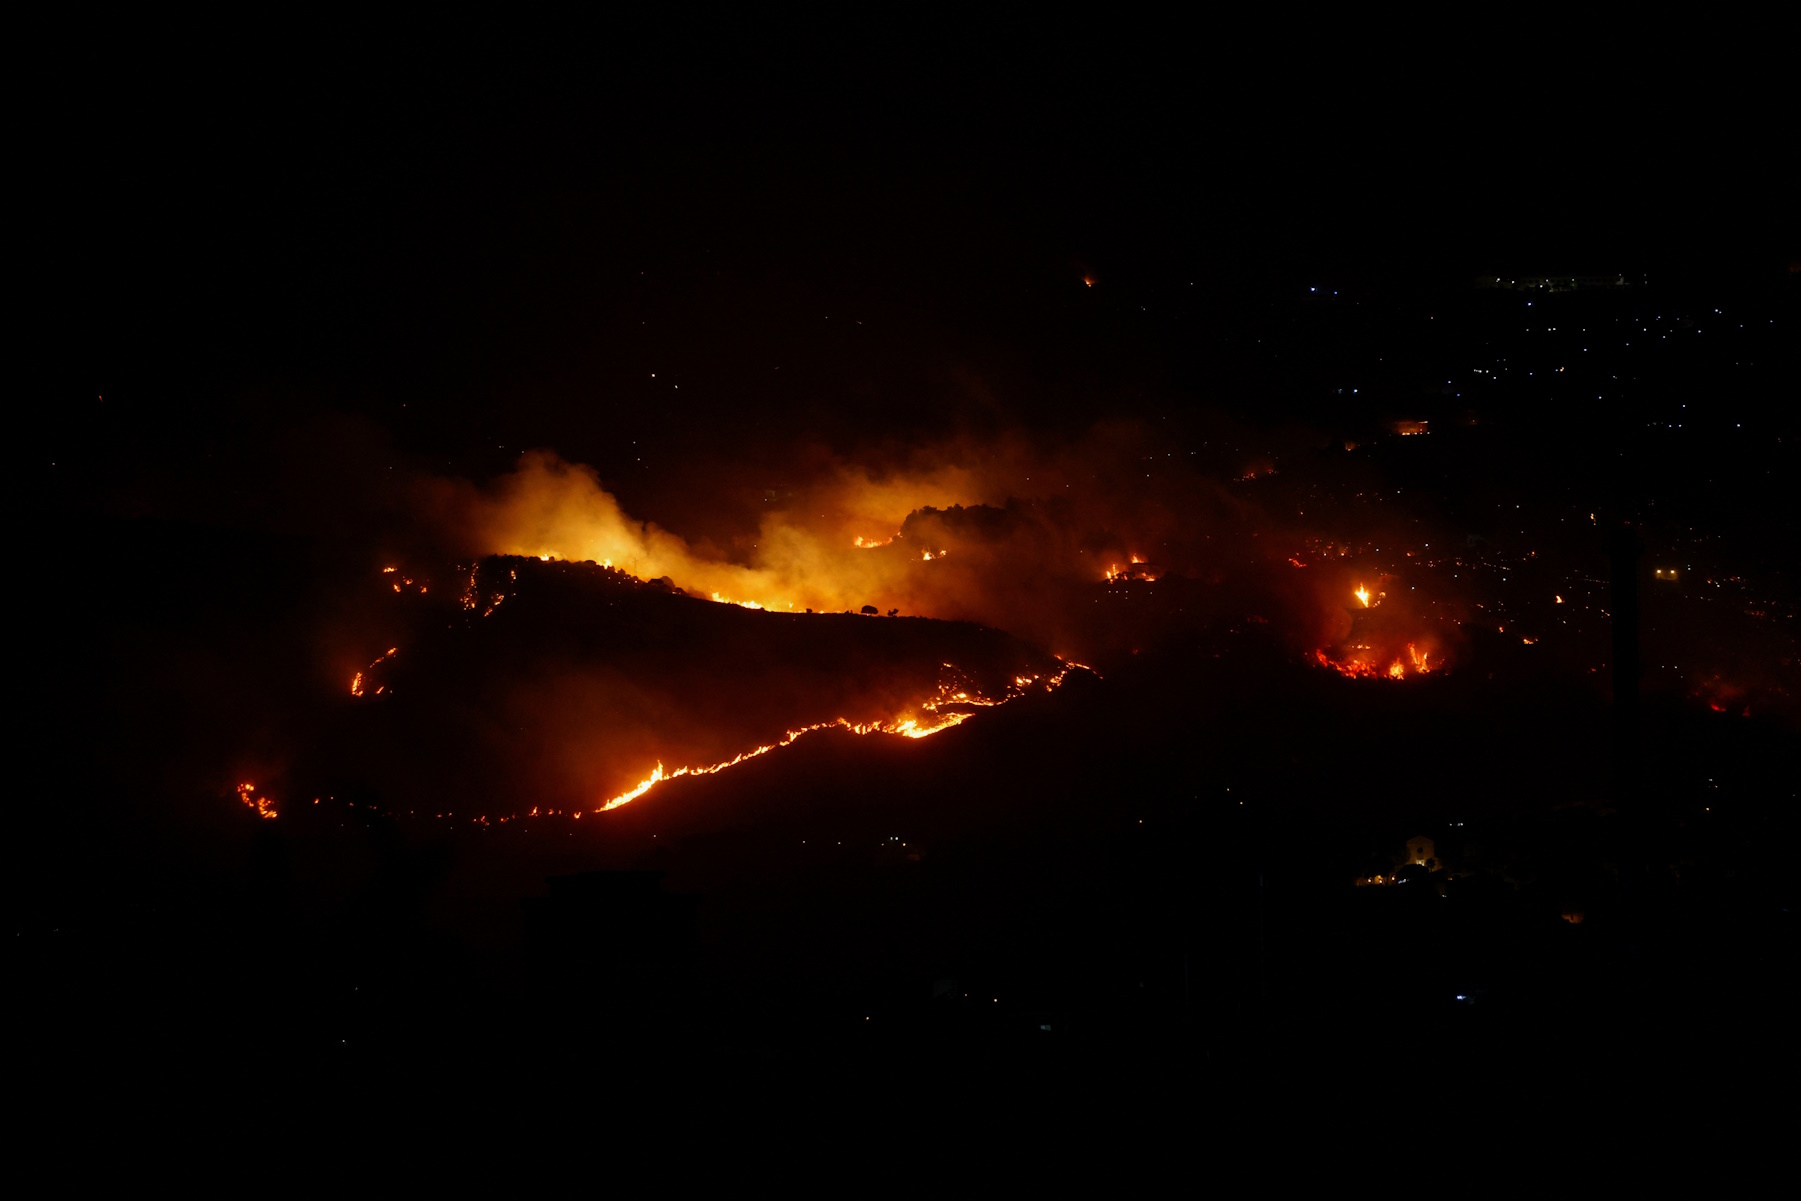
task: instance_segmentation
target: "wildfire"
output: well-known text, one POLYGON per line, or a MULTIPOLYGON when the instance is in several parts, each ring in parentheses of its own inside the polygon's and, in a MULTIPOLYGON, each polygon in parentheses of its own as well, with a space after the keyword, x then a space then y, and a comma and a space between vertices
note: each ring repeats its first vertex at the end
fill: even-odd
MULTIPOLYGON (((1411 675, 1426 675, 1434 669, 1428 653, 1419 650, 1415 644, 1409 643, 1406 647, 1405 655, 1396 657, 1384 667, 1379 662, 1355 656, 1345 659, 1334 659, 1323 649, 1314 651, 1314 658, 1320 666, 1329 668, 1351 678, 1382 678, 1401 681, 1411 675)), ((1370 648, 1362 647, 1354 649, 1365 650, 1370 648)))
POLYGON ((717 592, 711 593, 711 599, 718 603, 733 604, 752 610, 763 610, 766 606, 754 601, 736 601, 726 597, 717 592))
POLYGON ((885 734, 919 740, 960 725, 974 714, 960 710, 940 712, 941 705, 995 706, 1022 695, 1041 679, 1048 690, 1056 688, 1072 668, 1091 670, 1065 660, 1063 669, 1047 677, 1020 675, 1014 678, 1012 687, 999 700, 974 695, 950 682, 941 682, 937 696, 921 702, 918 707, 928 716, 911 715, 890 720, 854 722, 842 717, 786 731, 780 739, 745 751, 728 760, 710 765, 683 767, 668 772, 660 761, 638 785, 604 802, 595 812, 610 811, 636 800, 659 783, 681 777, 715 774, 789 745, 805 735, 820 730, 840 728, 858 735, 885 734))
MULTIPOLYGON (((356 672, 353 677, 350 687, 350 691, 353 696, 360 696, 364 695, 366 683, 365 678, 365 672, 356 672)), ((396 655, 398 647, 390 649, 385 653, 369 664, 365 671, 372 671, 380 664, 396 655)), ((376 688, 377 694, 385 690, 385 686, 376 688)))
POLYGON ((238 784, 236 790, 241 802, 263 819, 275 819, 279 814, 268 797, 256 795, 256 784, 249 782, 238 784))
POLYGON ((714 774, 792 743, 806 734, 822 729, 843 728, 857 734, 886 733, 911 738, 923 738, 960 724, 972 715, 960 712, 940 715, 928 726, 915 717, 893 722, 851 723, 848 719, 840 718, 787 731, 781 739, 738 754, 729 760, 707 766, 685 767, 667 773, 660 761, 649 776, 633 788, 605 802, 598 811, 605 811, 620 807, 640 797, 659 782, 690 775, 714 774))
POLYGON ((1131 555, 1128 564, 1123 565, 1116 563, 1109 566, 1104 573, 1106 580, 1110 582, 1125 581, 1135 581, 1154 582, 1159 576, 1159 572, 1138 555, 1131 555))
POLYGON ((1364 607, 1369 607, 1371 594, 1367 587, 1360 584, 1353 593, 1358 599, 1364 607))

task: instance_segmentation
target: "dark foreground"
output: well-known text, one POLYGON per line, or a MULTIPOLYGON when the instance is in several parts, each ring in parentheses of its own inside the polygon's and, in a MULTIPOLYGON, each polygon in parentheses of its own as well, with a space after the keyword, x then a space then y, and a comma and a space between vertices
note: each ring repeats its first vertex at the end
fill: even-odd
POLYGON ((781 1141, 923 1128, 995 1146, 1122 1147, 1132 1139, 1219 1156, 1363 1137, 1442 1150, 1471 1140, 1635 1158, 1703 1154, 1714 1131, 1756 1132, 1778 1122, 1793 1065, 1793 738, 1786 729, 1652 698, 1636 763, 1614 761, 1602 699, 1543 678, 1496 682, 1473 670, 1406 682, 1346 680, 1248 645, 1081 675, 922 742, 824 733, 719 776, 673 782, 614 814, 473 828, 324 804, 262 822, 228 797, 198 814, 169 799, 185 782, 179 747, 130 733, 130 697, 87 710, 137 755, 95 759, 77 738, 49 745, 69 781, 14 836, 13 982, 16 1080, 53 1127, 128 1114, 133 1129, 221 1119, 248 1145, 321 1123, 352 1142, 402 1130, 463 1131, 479 1143, 524 1133, 757 1131, 781 1141), (1409 838, 1432 839, 1432 863, 1401 866, 1409 838))

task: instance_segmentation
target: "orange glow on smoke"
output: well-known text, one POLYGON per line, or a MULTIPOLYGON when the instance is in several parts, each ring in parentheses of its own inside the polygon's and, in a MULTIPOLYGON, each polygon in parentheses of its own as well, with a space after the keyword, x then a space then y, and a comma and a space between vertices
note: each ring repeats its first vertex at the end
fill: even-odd
MULTIPOLYGON (((734 558, 626 514, 590 467, 569 463, 546 451, 525 454, 514 472, 482 490, 454 481, 431 482, 422 499, 463 537, 474 552, 604 564, 642 579, 666 578, 689 595, 782 612, 856 612, 866 604, 956 618, 967 614, 933 600, 965 586, 959 577, 945 577, 936 564, 952 548, 939 538, 924 544, 899 531, 909 516, 926 509, 1005 504, 1016 476, 989 465, 941 465, 876 477, 857 467, 839 464, 825 479, 765 507, 747 553, 734 558)), ((492 603, 466 592, 465 607, 479 610, 492 603)))

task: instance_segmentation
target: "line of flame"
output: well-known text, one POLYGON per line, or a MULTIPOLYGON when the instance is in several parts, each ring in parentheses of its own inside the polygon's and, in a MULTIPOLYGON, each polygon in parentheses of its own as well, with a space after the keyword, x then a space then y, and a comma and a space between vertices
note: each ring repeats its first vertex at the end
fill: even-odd
MULTIPOLYGON (((942 703, 990 707, 1003 704, 1024 694, 1041 676, 1016 676, 1007 696, 998 700, 969 696, 967 691, 949 692, 949 685, 941 686, 939 699, 924 701, 920 707, 932 715, 932 721, 925 723, 915 716, 896 721, 856 723, 842 717, 787 731, 781 739, 741 753, 729 760, 705 766, 683 767, 668 773, 660 760, 651 773, 634 787, 606 801, 594 812, 604 812, 621 807, 642 796, 659 783, 684 776, 714 774, 791 744, 804 735, 821 729, 842 728, 859 735, 886 734, 915 739, 925 738, 961 724, 974 714, 967 712, 938 713, 938 706, 942 703)), ((1093 669, 1062 659, 1063 669, 1044 679, 1047 689, 1057 688, 1071 668, 1093 669)))
POLYGON ((916 717, 897 722, 853 723, 844 717, 787 731, 781 739, 738 754, 731 759, 710 765, 679 768, 667 773, 660 761, 649 776, 633 788, 607 801, 596 812, 602 812, 618 808, 642 796, 658 783, 684 776, 714 774, 793 743, 805 734, 828 728, 843 728, 857 734, 887 733, 909 738, 923 738, 960 724, 973 715, 959 712, 941 715, 933 725, 922 725, 916 717))

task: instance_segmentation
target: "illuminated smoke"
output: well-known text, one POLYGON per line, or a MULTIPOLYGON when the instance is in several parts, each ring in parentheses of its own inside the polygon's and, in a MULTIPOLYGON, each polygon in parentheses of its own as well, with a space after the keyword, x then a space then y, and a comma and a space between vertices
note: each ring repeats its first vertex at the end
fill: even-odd
POLYGON ((1045 454, 1007 438, 984 444, 959 442, 903 456, 898 462, 863 464, 826 456, 759 514, 754 530, 741 531, 729 552, 629 515, 592 469, 541 450, 523 456, 515 470, 482 488, 460 481, 430 480, 421 485, 422 500, 436 521, 454 531, 461 552, 594 561, 645 579, 665 578, 694 596, 784 612, 879 611, 973 621, 1018 633, 1056 649, 1083 653, 1088 591, 1112 578, 1151 583, 1166 573, 1194 577, 1214 569, 1225 540, 1250 535, 1264 522, 1215 483, 1166 453, 1147 471, 1143 437, 1133 429, 1099 430, 1078 444, 1045 454))
MULTIPOLYGON (((812 444, 789 447, 773 462, 678 461, 629 508, 591 468, 542 449, 522 455, 512 470, 483 484, 416 475, 410 484, 412 513, 426 520, 435 544, 460 556, 507 554, 609 565, 644 580, 662 579, 696 597, 778 612, 875 612, 971 621, 1013 633, 1049 651, 1104 664, 1144 648, 1178 643, 1192 631, 1264 618, 1267 632, 1296 660, 1353 659, 1348 604, 1380 617, 1382 668, 1405 658, 1410 641, 1442 667, 1456 656, 1445 640, 1456 607, 1438 583, 1439 609, 1398 610, 1392 559, 1368 556, 1405 538, 1414 550, 1436 536, 1392 499, 1379 510, 1353 499, 1381 491, 1375 478, 1338 479, 1339 499, 1313 498, 1321 443, 1311 431, 1249 434, 1233 426, 1175 433, 1143 422, 1117 422, 1054 442, 1019 435, 964 436, 922 445, 877 444, 840 452, 812 444)), ((369 659, 345 664, 346 678, 369 659)), ((498 602, 484 595, 478 613, 498 602)))

